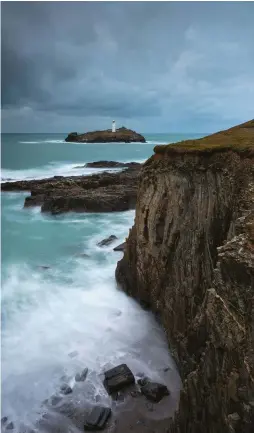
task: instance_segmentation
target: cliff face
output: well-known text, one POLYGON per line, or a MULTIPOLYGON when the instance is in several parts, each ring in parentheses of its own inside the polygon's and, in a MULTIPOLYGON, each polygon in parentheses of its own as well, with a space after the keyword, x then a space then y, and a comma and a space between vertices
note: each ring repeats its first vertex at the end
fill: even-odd
POLYGON ((249 127, 248 146, 227 147, 205 148, 192 142, 192 151, 184 144, 155 149, 156 153, 144 164, 139 187, 135 223, 130 232, 124 256, 117 266, 116 277, 121 286, 131 295, 150 306, 160 317, 168 337, 170 347, 177 362, 184 384, 178 411, 168 430, 173 433, 225 433, 229 432, 250 433, 254 428, 254 177, 253 160, 254 128, 249 127))

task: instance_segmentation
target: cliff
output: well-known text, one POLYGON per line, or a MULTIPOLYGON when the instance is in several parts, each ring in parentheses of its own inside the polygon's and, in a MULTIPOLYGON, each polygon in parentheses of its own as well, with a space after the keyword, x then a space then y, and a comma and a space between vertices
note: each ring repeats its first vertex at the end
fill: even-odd
POLYGON ((112 132, 112 130, 106 130, 89 132, 82 134, 70 133, 65 140, 67 142, 94 143, 120 142, 130 143, 131 142, 146 142, 145 138, 142 135, 124 127, 123 127, 116 130, 116 132, 112 132))
POLYGON ((166 146, 157 146, 154 154, 145 164, 142 170, 138 192, 135 223, 130 232, 123 259, 117 264, 116 275, 117 281, 129 294, 147 305, 158 314, 167 334, 170 348, 178 365, 183 382, 183 387, 178 410, 168 430, 172 433, 249 433, 254 431, 254 169, 253 165, 254 151, 254 120, 241 125, 204 138, 166 146))

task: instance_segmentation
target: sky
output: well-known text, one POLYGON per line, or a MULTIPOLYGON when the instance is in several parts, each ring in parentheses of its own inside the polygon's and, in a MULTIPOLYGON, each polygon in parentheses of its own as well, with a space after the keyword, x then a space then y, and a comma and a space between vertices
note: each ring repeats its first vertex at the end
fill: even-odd
POLYGON ((111 127, 112 118, 116 120, 117 128, 123 125, 139 132, 214 132, 254 118, 254 2, 49 2, 12 2, 1 2, 1 78, 2 132, 82 132, 111 127))

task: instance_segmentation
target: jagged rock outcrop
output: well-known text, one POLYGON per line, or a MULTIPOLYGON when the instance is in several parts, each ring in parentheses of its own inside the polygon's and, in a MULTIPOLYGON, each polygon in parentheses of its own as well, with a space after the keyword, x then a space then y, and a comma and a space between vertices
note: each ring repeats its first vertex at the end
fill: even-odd
POLYGON ((124 211, 135 208, 137 191, 138 178, 141 165, 134 165, 122 171, 115 173, 105 172, 89 176, 68 176, 70 177, 57 176, 50 178, 37 180, 10 182, 2 183, 1 188, 2 191, 31 191, 31 195, 25 198, 24 207, 41 206, 42 212, 48 212, 52 214, 57 214, 70 211, 81 212, 109 212, 124 211))
POLYGON ((200 140, 155 148, 155 154, 144 165, 141 176, 137 200, 135 224, 131 230, 126 245, 123 259, 118 262, 116 277, 120 285, 131 295, 149 306, 158 314, 167 334, 168 340, 183 380, 183 387, 178 410, 169 428, 170 433, 250 433, 254 431, 254 164, 254 120, 245 124, 200 140))
POLYGON ((137 162, 128 162, 126 163, 114 161, 97 161, 93 162, 89 162, 82 166, 77 166, 73 168, 134 168, 134 169, 141 166, 141 164, 137 162))
POLYGON ((129 143, 132 142, 146 142, 145 138, 141 135, 132 130, 128 129, 124 127, 122 127, 113 132, 110 130, 106 130, 89 132, 82 134, 73 133, 73 132, 69 134, 65 140, 67 142, 93 143, 121 142, 129 143))

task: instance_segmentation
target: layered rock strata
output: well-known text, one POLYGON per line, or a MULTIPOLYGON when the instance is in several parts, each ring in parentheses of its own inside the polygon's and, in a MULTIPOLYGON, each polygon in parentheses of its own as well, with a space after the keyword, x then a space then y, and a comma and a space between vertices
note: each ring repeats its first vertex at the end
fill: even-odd
POLYGON ((250 433, 254 431, 254 169, 253 165, 254 151, 254 120, 245 124, 200 140, 155 148, 155 153, 143 167, 138 192, 135 223, 130 231, 123 258, 118 264, 116 272, 117 281, 129 294, 149 306, 158 314, 167 334, 168 340, 183 380, 183 388, 178 411, 168 428, 170 433, 250 433))

